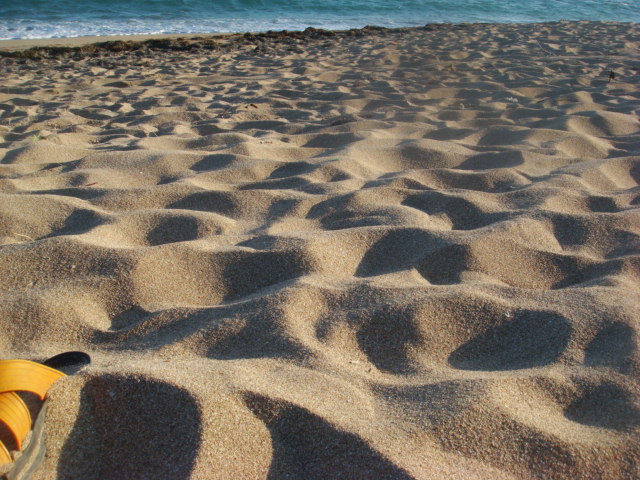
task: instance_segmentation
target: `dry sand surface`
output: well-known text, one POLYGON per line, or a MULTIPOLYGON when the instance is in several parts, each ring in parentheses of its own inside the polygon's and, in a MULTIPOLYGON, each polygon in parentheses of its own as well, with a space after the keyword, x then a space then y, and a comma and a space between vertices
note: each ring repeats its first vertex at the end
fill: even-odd
POLYGON ((95 361, 81 374, 61 380, 53 387, 47 421, 47 457, 37 479, 640 479, 640 123, 640 27, 636 24, 562 22, 536 25, 438 25, 417 29, 246 36, 110 46, 82 51, 42 51, 0 60, 0 350, 2 358, 42 359, 65 350, 87 350, 95 361))

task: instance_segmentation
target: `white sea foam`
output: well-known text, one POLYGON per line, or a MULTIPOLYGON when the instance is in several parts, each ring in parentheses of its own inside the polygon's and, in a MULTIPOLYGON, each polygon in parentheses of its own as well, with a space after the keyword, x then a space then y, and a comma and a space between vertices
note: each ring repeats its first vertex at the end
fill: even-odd
POLYGON ((62 21, 54 23, 37 24, 33 22, 8 22, 0 20, 0 40, 14 39, 63 38, 86 36, 132 35, 141 34, 171 34, 184 33, 188 34, 278 30, 303 30, 310 26, 317 28, 337 30, 362 27, 369 24, 391 27, 422 25, 426 22, 407 21, 403 22, 390 20, 372 18, 368 23, 355 18, 307 20, 296 18, 253 19, 242 18, 233 18, 222 20, 188 20, 166 21, 137 20, 115 21, 87 24, 74 21, 62 21))
POLYGON ((309 26, 328 29, 346 29, 374 25, 389 27, 412 26, 442 22, 532 22, 562 20, 599 20, 640 21, 640 11, 636 1, 604 0, 529 0, 525 2, 514 0, 461 0, 454 2, 446 0, 337 0, 264 0, 173 0, 129 2, 125 0, 48 0, 22 0, 18 1, 0 0, 0 39, 48 38, 106 35, 237 32, 276 30, 301 30, 309 26))

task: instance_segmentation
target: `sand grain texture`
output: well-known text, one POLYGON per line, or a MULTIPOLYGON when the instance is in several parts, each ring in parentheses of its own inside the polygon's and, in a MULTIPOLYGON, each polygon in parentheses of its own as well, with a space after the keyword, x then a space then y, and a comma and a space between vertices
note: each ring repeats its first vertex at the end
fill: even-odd
POLYGON ((640 32, 635 24, 564 22, 534 25, 459 25, 276 38, 254 37, 213 50, 96 52, 35 60, 0 59, 0 356, 39 359, 70 349, 86 350, 95 360, 82 374, 61 380, 52 390, 47 425, 47 457, 38 479, 338 479, 640 479, 640 185, 640 32))

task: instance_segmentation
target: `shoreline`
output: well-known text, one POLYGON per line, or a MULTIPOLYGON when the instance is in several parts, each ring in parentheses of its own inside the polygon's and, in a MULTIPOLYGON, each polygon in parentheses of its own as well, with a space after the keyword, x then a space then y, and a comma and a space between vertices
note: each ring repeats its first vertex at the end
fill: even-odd
POLYGON ((290 39, 307 39, 315 37, 324 37, 344 35, 359 35, 386 30, 382 27, 366 27, 343 31, 321 30, 310 27, 302 31, 278 31, 204 34, 128 35, 63 38, 59 39, 15 40, 0 41, 0 58, 35 58, 46 57, 50 58, 75 54, 87 55, 115 53, 123 53, 141 50, 168 50, 175 51, 212 50, 234 44, 238 45, 273 40, 280 41, 290 39))
POLYGON ((426 30, 446 30, 472 28, 478 26, 496 26, 525 27, 583 24, 599 25, 603 24, 624 26, 637 24, 636 22, 575 20, 561 20, 559 21, 515 23, 466 22, 458 23, 428 23, 419 27, 405 27, 391 28, 368 25, 364 27, 345 30, 328 30, 309 27, 304 30, 292 30, 249 32, 204 33, 198 34, 185 33, 181 34, 145 34, 69 37, 63 38, 21 39, 0 40, 0 58, 25 58, 54 57, 80 53, 92 54, 114 52, 119 53, 147 48, 163 50, 179 50, 204 48, 226 45, 230 43, 249 43, 258 40, 306 39, 315 37, 344 36, 359 36, 380 33, 408 33, 426 30))
POLYGON ((26 39, 12 39, 0 40, 0 51, 19 51, 34 48, 63 47, 76 48, 98 43, 121 41, 141 42, 149 40, 162 39, 174 39, 183 37, 187 37, 191 38, 195 36, 209 37, 233 35, 233 33, 222 33, 220 34, 149 34, 127 35, 88 36, 72 37, 50 38, 26 39))

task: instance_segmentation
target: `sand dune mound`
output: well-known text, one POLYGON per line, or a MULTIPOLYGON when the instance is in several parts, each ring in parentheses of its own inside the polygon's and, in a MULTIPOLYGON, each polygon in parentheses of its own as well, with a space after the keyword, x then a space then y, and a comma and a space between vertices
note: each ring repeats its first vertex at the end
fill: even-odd
POLYGON ((0 328, 1 356, 41 359, 64 350, 88 350, 95 361, 83 374, 61 380, 52 391, 47 427, 47 462, 37 478, 311 479, 570 478, 634 479, 640 477, 640 142, 637 25, 562 22, 537 25, 432 25, 417 29, 255 37, 220 44, 215 51, 102 52, 67 63, 65 57, 18 61, 0 58, 0 328))

